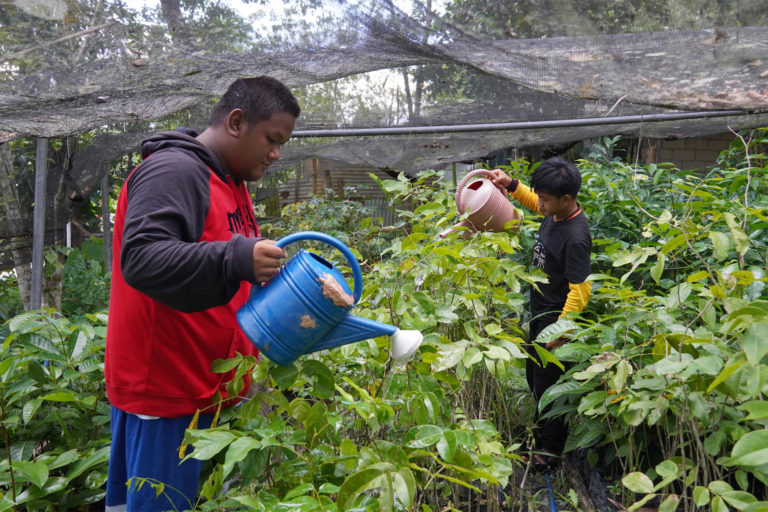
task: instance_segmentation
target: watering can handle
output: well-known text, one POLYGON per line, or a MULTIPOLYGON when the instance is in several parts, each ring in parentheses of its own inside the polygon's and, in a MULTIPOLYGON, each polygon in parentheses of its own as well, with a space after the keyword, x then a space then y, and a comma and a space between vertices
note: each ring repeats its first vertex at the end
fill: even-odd
POLYGON ((330 235, 324 233, 313 231, 301 231, 286 236, 277 241, 275 245, 282 248, 291 243, 303 240, 313 240, 327 243, 341 252, 348 262, 353 274, 354 286, 353 297, 356 304, 361 297, 362 291, 362 274, 360 266, 355 257, 346 245, 338 239, 330 235))
POLYGON ((464 176, 460 181, 457 186, 455 194, 455 203, 458 207, 460 203, 460 199, 461 193, 467 183, 473 178, 479 175, 484 175, 492 179, 493 175, 490 171, 483 169, 479 169, 471 171, 464 176))

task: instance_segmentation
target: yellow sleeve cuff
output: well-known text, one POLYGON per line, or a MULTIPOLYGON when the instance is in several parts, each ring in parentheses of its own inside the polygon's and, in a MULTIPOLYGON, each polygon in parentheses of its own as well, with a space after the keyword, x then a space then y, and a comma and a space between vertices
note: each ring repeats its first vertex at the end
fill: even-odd
POLYGON ((525 207, 533 212, 541 214, 538 204, 538 195, 529 187, 520 182, 519 182, 515 191, 510 194, 512 197, 525 207))
POLYGON ((567 296, 565 305, 560 316, 564 316, 568 313, 573 312, 577 313, 583 311, 587 304, 591 295, 591 286, 590 282, 586 281, 579 284, 569 283, 569 291, 567 296))

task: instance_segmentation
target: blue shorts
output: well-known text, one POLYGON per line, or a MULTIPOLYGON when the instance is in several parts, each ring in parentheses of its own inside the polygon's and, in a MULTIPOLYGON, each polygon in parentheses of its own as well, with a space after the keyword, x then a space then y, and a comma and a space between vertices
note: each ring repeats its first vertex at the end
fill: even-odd
MULTIPOLYGON (((179 451, 185 432, 193 416, 173 418, 143 419, 133 414, 127 413, 113 406, 111 412, 112 443, 108 471, 106 498, 106 512, 126 511, 131 512, 160 512, 168 510, 182 511, 194 508, 199 486, 202 461, 191 459, 181 462, 179 451), (125 484, 132 477, 147 478, 140 489, 139 482, 133 481, 130 488, 125 484), (157 495, 157 488, 149 484, 164 483, 163 492, 157 495)), ((201 414, 198 421, 198 428, 209 428, 213 414, 201 414)))

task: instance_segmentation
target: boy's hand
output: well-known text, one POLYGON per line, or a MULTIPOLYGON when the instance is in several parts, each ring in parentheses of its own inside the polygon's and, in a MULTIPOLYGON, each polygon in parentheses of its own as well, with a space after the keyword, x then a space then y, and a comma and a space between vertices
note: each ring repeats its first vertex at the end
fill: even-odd
POLYGON ((491 179, 492 183, 497 186, 501 192, 506 195, 507 191, 506 187, 512 183, 512 178, 503 171, 499 169, 494 169, 489 172, 494 176, 491 179))
POLYGON ((276 241, 265 239, 259 241, 254 245, 252 254, 254 274, 257 282, 267 282, 276 274, 281 265, 281 260, 287 256, 284 249, 275 245, 276 241))
POLYGON ((551 351, 563 345, 567 342, 566 338, 562 336, 550 342, 545 345, 546 350, 551 351))

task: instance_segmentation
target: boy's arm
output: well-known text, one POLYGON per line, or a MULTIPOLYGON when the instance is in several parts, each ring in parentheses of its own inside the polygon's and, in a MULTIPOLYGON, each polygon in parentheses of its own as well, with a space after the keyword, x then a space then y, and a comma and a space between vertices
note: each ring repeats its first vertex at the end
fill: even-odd
POLYGON ((560 315, 562 317, 572 312, 579 313, 584 309, 588 302, 591 295, 591 284, 587 281, 580 283, 569 283, 569 290, 564 307, 560 315))
POLYGON ((506 189, 511 197, 533 212, 541 214, 538 204, 538 196, 531 188, 516 180, 513 179, 512 184, 506 189))

